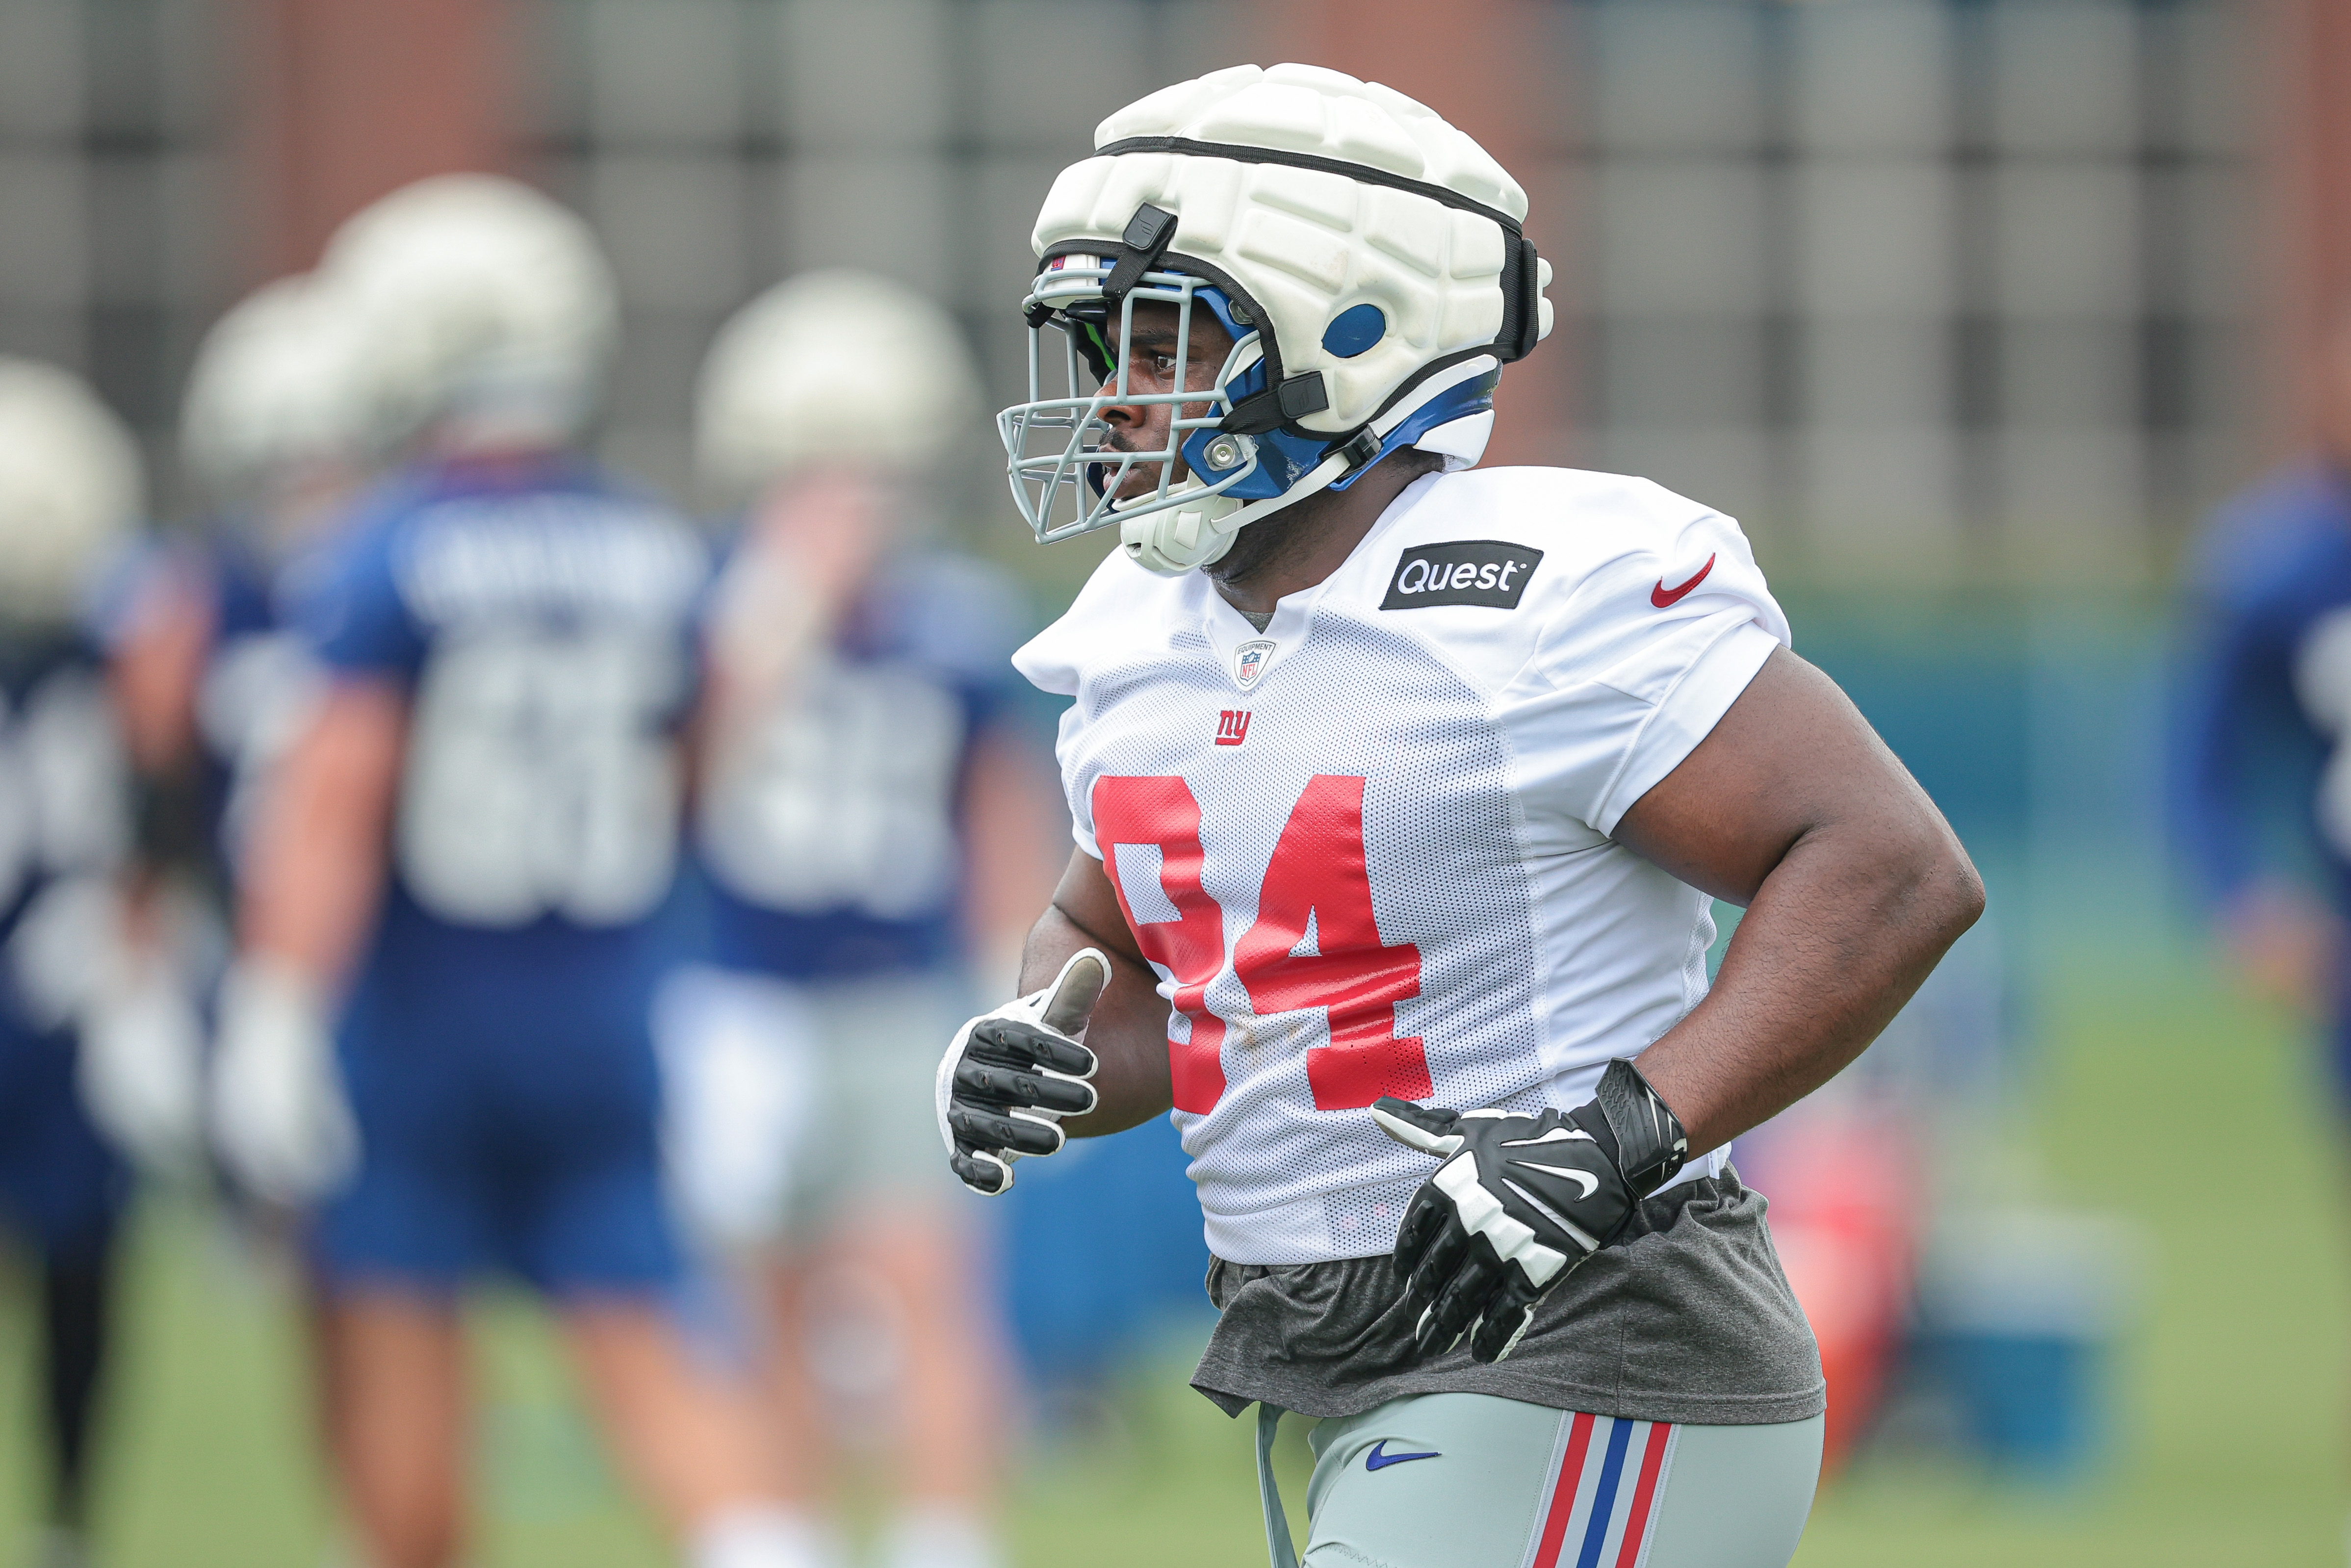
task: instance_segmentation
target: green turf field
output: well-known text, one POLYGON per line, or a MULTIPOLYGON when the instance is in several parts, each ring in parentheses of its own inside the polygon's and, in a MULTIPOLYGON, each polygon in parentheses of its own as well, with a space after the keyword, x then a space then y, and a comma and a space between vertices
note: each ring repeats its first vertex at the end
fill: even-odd
MULTIPOLYGON (((2188 950, 2156 943, 2127 960, 2072 959, 2043 982, 2043 1117, 2031 1134, 2053 1199, 2134 1215, 2156 1239, 2147 1310, 2126 1351, 2118 1450, 2100 1480, 2058 1493, 1908 1459, 1867 1458, 1822 1497, 1798 1562, 1812 1568, 1959 1565, 2337 1565, 2344 1563, 2345 1218, 2325 1095, 2290 1025, 2231 1002, 2188 950)), ((142 1232, 101 1535, 106 1568, 319 1568, 329 1550, 329 1516, 303 1412, 298 1340, 269 1272, 184 1212, 153 1205, 142 1232)), ((1032 1456, 1010 1523, 1022 1568, 1262 1563, 1246 1422, 1231 1422, 1182 1386, 1180 1361, 1134 1368, 1104 1420, 1032 1456)), ((559 1367, 527 1311, 506 1304, 485 1312, 482 1568, 638 1568, 664 1561, 645 1524, 617 1495, 565 1391, 559 1367)), ((0 1336, 0 1564, 15 1560, 34 1487, 22 1291, 8 1290, 0 1336)))

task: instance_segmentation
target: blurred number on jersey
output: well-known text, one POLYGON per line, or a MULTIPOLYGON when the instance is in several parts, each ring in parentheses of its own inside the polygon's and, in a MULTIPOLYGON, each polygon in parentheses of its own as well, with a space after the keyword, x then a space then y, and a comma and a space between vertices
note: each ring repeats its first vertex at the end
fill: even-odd
POLYGON ((51 875, 103 869, 119 862, 128 848, 127 769, 102 679, 95 671, 76 664, 57 671, 34 685, 18 706, 0 692, 0 916, 6 914, 35 881, 51 875))
POLYGON ((455 923, 495 927, 519 926, 551 913, 590 926, 622 925, 647 915, 666 894, 674 872, 680 797, 679 760, 666 726, 686 674, 674 641, 658 632, 603 628, 571 632, 522 627, 455 635, 435 649, 421 684, 399 823, 399 865, 412 891, 429 912, 455 923))
POLYGON ((2351 609, 2335 611, 2318 619, 2303 635, 2295 652, 2293 674, 2296 694, 2312 727, 2334 743, 2318 787, 2314 813, 2322 833, 2338 854, 2351 858, 2351 609))
POLYGON ((737 894, 765 906, 800 914, 849 908, 877 919, 910 919, 926 915, 951 893, 957 862, 954 810, 966 721, 959 703, 933 681, 903 665, 826 664, 812 671, 796 699, 778 704, 715 779, 701 832, 715 873, 737 894))
MULTIPOLYGON (((1322 1110, 1357 1110, 1386 1093, 1421 1100, 1433 1092, 1421 1038, 1396 1035, 1394 1004, 1418 995, 1422 957, 1415 944, 1384 944, 1377 928, 1364 844, 1362 777, 1316 775, 1308 781, 1288 817, 1260 886, 1256 921, 1233 947, 1232 967, 1258 1016, 1320 1008, 1328 1014, 1329 1043, 1308 1049, 1305 1066, 1315 1105, 1322 1110)), ((1144 954, 1175 977, 1174 1011, 1188 1024, 1186 1039, 1169 1040, 1176 1108, 1195 1114, 1211 1111, 1225 1088, 1220 1058, 1227 1023, 1206 1007, 1206 993, 1226 967, 1223 910, 1204 889, 1199 807, 1184 779, 1102 777, 1095 782, 1093 804, 1097 839, 1109 852, 1113 885, 1144 954)))
POLYGON ((283 630, 236 636, 218 649, 199 686, 195 716, 209 750, 226 764, 229 779, 221 831, 223 845, 235 863, 241 863, 253 816, 271 769, 299 733, 321 685, 318 670, 298 632, 283 630))

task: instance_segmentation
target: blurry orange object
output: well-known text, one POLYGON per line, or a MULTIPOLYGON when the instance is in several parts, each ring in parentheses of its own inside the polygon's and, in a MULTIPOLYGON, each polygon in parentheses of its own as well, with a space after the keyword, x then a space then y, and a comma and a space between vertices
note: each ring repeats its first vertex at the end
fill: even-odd
POLYGON ((1857 1104, 1797 1108, 1740 1141, 1741 1174, 1770 1200, 1770 1227, 1783 1269, 1819 1342, 1828 1398, 1822 1474, 1831 1474, 1868 1427, 1883 1397, 1887 1372, 1903 1338, 1914 1286, 1922 1226, 1916 1137, 1905 1117, 1885 1108, 1857 1104))

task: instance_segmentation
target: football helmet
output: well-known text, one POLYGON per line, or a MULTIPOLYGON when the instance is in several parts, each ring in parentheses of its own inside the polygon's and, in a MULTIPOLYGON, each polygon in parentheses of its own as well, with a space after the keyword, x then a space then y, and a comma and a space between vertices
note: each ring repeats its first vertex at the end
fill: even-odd
POLYGON ((1063 171, 1047 198, 1031 238, 1040 267, 1023 308, 1029 324, 1029 398, 998 415, 1014 496, 1041 542, 1118 525, 1125 552, 1151 570, 1174 574, 1219 559, 1239 528, 1326 487, 1344 488, 1391 451, 1417 444, 1465 467, 1483 454, 1500 368, 1526 355, 1551 329, 1550 268, 1524 236, 1525 193, 1473 140, 1409 97, 1321 67, 1236 67, 1163 89, 1109 117, 1095 130, 1095 155, 1063 171), (1174 307, 1177 329, 1174 392, 1135 395, 1127 383, 1134 306, 1151 300, 1174 307), (1105 409, 1156 403, 1170 406, 1165 442, 1144 452, 1112 447, 1105 409), (1211 312, 1232 345, 1205 381, 1186 361, 1196 310, 1211 312), (1150 489, 1123 497, 1139 470, 1150 489))
POLYGON ((266 507, 280 491, 322 471, 357 469, 369 459, 379 436, 355 313, 328 278, 313 273, 282 278, 254 291, 223 316, 203 339, 183 397, 180 432, 183 458, 191 475, 217 503, 233 508, 266 507))
POLYGON ((701 371, 696 396, 696 456, 705 481, 714 492, 738 500, 814 460, 903 468, 940 449, 937 433, 956 431, 982 406, 977 379, 961 329, 945 310, 917 293, 861 271, 833 269, 807 273, 777 285, 737 312, 719 331, 701 371))
POLYGON ((347 221, 328 244, 321 270, 352 301, 365 365, 388 427, 405 434, 434 424, 457 445, 551 445, 568 442, 586 425, 618 327, 617 288, 592 232, 581 218, 530 187, 502 176, 456 172, 421 180, 383 197, 347 221))
POLYGON ((0 356, 0 621, 52 631, 73 623, 107 558, 128 541, 144 512, 144 491, 141 458, 130 431, 79 377, 46 363, 0 356))

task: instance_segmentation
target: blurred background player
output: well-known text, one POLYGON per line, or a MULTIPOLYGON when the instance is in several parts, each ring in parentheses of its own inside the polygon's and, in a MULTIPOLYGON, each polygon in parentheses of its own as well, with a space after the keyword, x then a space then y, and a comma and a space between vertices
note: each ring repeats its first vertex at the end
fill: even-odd
POLYGON ((214 324, 202 343, 182 402, 181 457, 208 507, 197 538, 155 551, 131 594, 113 642, 114 677, 132 755, 142 782, 141 847, 150 860, 200 868, 218 886, 232 881, 238 841, 266 763, 282 749, 313 685, 299 638, 285 618, 288 572, 343 515, 378 458, 378 416, 362 372, 354 314, 338 291, 315 274, 277 279, 249 295, 214 324))
POLYGON ((2184 654, 2173 768, 2174 818, 2197 889, 2213 908, 2239 976, 2255 991, 2329 1023, 2335 1087, 2351 1105, 2351 1020, 2343 910, 2351 894, 2351 297, 2345 298, 2335 332, 2320 345, 2324 389, 2316 444, 2225 505, 2208 526, 2186 580, 2184 654))
POLYGON ((129 433, 78 378, 41 363, 0 358, 0 1215, 34 1254, 39 1283, 44 1415, 51 1469, 42 1563, 58 1568, 80 1563, 89 1493, 91 1430, 107 1339, 114 1240, 130 1188, 129 1168, 101 1137, 78 1083, 78 1049, 114 975, 120 921, 114 889, 130 845, 129 783, 100 662, 82 617, 99 575, 131 540, 142 509, 141 468, 129 433))
POLYGON ((693 617, 707 570, 700 540, 669 512, 618 486, 576 452, 613 334, 612 284, 585 225, 528 189, 496 177, 450 174, 403 188, 351 218, 331 242, 323 268, 350 297, 386 425, 412 432, 413 461, 362 503, 303 596, 298 619, 328 683, 272 779, 251 828, 236 962, 223 988, 213 1112, 225 1155, 249 1190, 287 1207, 319 1203, 313 1233, 327 1435, 363 1558, 376 1568, 431 1568, 456 1558, 464 1526, 466 1439, 460 1288, 481 1270, 502 1266, 545 1292, 621 1465, 702 1568, 778 1568, 805 1560, 770 1495, 749 1406, 688 1354, 668 1307, 681 1268, 659 1186, 657 1080, 647 1023, 660 918, 673 882, 683 774, 675 730, 695 691, 693 617))
POLYGON ((154 1167, 184 1172, 202 1145, 198 1054, 189 1030, 176 1027, 218 983, 242 834, 268 765, 284 747, 315 689, 311 664, 283 611, 285 579, 366 479, 376 453, 371 406, 361 376, 352 315, 319 277, 304 275, 266 284, 225 315, 204 338, 183 402, 182 460, 209 505, 204 525, 191 535, 152 543, 108 595, 105 626, 111 684, 136 784, 134 868, 129 880, 134 939, 152 979, 150 999, 91 1058, 104 1071, 109 1118, 154 1167))
POLYGON ((712 491, 742 508, 740 529, 714 592, 706 631, 710 682, 695 844, 711 888, 711 960, 673 981, 662 1011, 675 1179, 700 1231, 723 1249, 744 1255, 771 1333, 770 1416, 795 1477, 822 1478, 835 1463, 827 1395, 885 1392, 899 1508, 883 1547, 889 1568, 978 1568, 1000 1561, 983 1505, 998 1459, 996 1445, 973 1439, 993 1418, 999 1334, 952 1181, 936 1168, 927 1095, 938 1034, 968 1012, 969 963, 994 960, 996 985, 1010 977, 1022 901, 1048 888, 1050 785, 1014 719, 1008 655, 1024 631, 1019 593, 1003 575, 931 539, 924 481, 981 405, 960 329, 927 299, 860 274, 825 271, 781 284, 737 313, 717 337, 702 374, 697 412, 700 465, 712 491), (842 1335, 879 1335, 884 1389, 846 1390, 809 1351, 842 1335))

